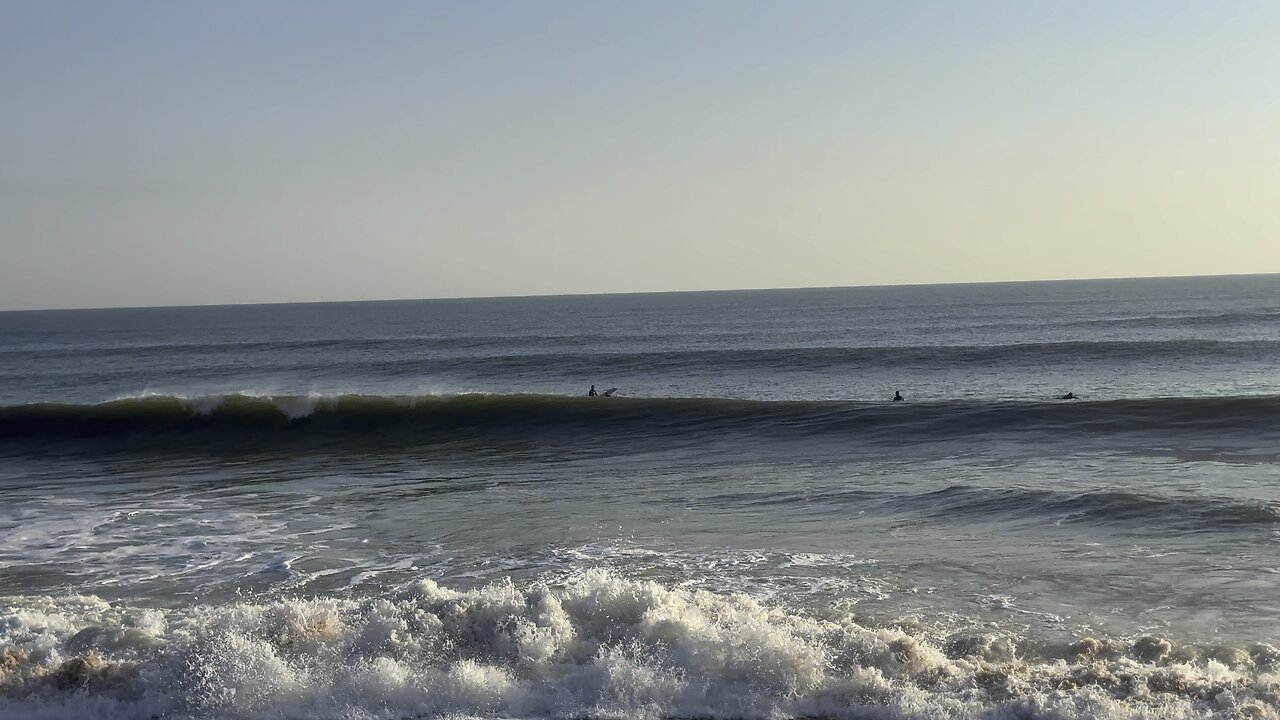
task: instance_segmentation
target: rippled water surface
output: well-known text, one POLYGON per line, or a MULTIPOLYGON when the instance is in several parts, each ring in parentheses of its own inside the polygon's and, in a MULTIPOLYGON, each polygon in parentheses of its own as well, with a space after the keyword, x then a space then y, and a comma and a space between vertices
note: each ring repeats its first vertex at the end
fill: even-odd
POLYGON ((0 313, 0 675, 0 714, 13 717, 390 718, 429 717, 1280 717, 1280 278, 1255 277, 336 304, 0 313), (615 397, 585 398, 591 384, 615 397))

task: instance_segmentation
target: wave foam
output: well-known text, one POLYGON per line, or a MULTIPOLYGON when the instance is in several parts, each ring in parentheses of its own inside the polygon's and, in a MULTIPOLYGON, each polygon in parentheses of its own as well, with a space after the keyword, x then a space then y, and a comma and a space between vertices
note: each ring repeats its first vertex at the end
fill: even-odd
POLYGON ((1178 646, 1165 638, 1085 639, 1064 647, 1043 647, 1000 633, 947 637, 860 625, 849 615, 818 616, 765 605, 751 596, 674 588, 592 570, 563 583, 499 584, 459 591, 426 579, 393 594, 363 599, 297 599, 168 610, 125 607, 88 597, 11 599, 0 610, 0 715, 12 718, 106 717, 294 718, 551 717, 748 718, 1125 718, 1280 717, 1280 651, 1268 645, 1207 650, 1178 646))

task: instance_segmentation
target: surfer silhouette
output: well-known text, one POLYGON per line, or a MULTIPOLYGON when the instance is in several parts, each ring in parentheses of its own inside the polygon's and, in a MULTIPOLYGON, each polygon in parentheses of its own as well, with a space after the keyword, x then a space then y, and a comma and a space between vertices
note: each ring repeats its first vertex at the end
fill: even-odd
POLYGON ((900 391, 895 391, 894 397, 892 399, 894 402, 903 401, 906 399, 901 395, 900 391))
POLYGON ((1071 400, 1078 399, 1073 392, 1069 392, 1065 394, 1058 397, 1058 399, 1063 400, 1071 400))
POLYGON ((587 392, 588 397, 597 397, 598 394, 594 385, 591 385, 588 394, 587 392))

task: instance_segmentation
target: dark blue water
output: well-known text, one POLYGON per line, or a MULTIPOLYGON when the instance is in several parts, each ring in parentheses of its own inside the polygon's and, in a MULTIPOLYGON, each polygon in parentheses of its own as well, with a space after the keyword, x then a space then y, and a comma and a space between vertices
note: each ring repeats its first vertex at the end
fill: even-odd
POLYGON ((16 717, 789 717, 1276 717, 1280 666, 1280 371, 1280 276, 333 304, 0 313, 0 687, 0 714, 16 717), (615 397, 585 398, 591 384, 615 397))

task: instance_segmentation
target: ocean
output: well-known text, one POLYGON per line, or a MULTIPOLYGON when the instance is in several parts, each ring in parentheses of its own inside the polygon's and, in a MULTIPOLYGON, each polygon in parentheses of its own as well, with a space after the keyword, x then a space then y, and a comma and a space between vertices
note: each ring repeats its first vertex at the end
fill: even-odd
POLYGON ((1280 276, 1231 277, 0 313, 0 718, 345 718, 1280 718, 1280 276))

